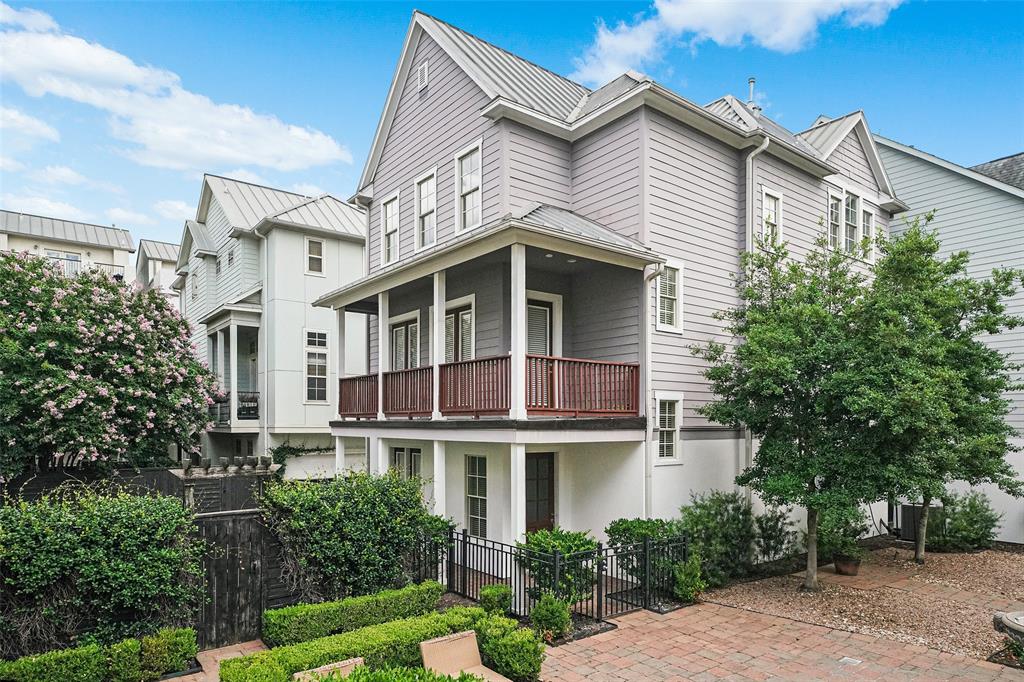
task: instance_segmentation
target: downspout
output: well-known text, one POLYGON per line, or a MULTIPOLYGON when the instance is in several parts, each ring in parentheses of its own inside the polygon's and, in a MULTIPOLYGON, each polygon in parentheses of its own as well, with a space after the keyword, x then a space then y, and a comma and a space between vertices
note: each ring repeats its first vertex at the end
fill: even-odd
MULTIPOLYGON (((755 218, 754 201, 755 193, 754 160, 762 153, 769 147, 770 139, 766 136, 761 144, 747 155, 745 167, 746 177, 746 210, 745 249, 748 254, 754 251, 755 218)), ((744 460, 743 469, 751 466, 753 462, 753 441, 751 432, 748 428, 744 428, 744 460)), ((746 498, 749 503, 752 498, 752 491, 748 486, 745 491, 746 498)))
POLYGON ((268 282, 269 278, 268 263, 268 243, 265 235, 261 234, 258 226, 252 231, 261 242, 261 271, 263 275, 263 280, 261 288, 261 320, 262 344, 258 347, 264 380, 264 395, 260 396, 263 404, 261 419, 261 433, 264 447, 263 455, 267 456, 269 452, 269 436, 267 423, 269 414, 268 408, 269 388, 268 355, 269 345, 267 341, 268 332, 266 322, 268 282))
POLYGON ((641 307, 641 328, 645 330, 645 337, 643 366, 645 391, 642 397, 646 419, 644 446, 644 481, 643 500, 644 518, 652 518, 653 457, 652 450, 653 426, 650 417, 651 393, 651 373, 652 350, 650 325, 651 321, 650 289, 651 281, 662 274, 664 268, 663 264, 656 264, 651 272, 644 277, 642 290, 643 299, 641 307))

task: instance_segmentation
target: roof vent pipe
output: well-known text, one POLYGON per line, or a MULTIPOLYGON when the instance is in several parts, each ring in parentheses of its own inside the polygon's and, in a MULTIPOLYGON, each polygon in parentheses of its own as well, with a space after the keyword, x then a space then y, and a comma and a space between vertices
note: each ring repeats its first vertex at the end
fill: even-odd
POLYGON ((748 106, 755 115, 759 115, 761 108, 755 101, 755 85, 756 81, 755 77, 752 76, 748 78, 749 91, 748 106))

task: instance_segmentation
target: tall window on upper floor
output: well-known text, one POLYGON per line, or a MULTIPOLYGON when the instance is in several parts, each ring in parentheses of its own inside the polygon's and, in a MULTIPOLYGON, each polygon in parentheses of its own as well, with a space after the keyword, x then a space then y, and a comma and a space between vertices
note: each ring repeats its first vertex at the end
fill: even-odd
POLYGON ((679 441, 682 400, 682 394, 663 392, 658 391, 655 396, 657 406, 656 429, 658 441, 658 452, 657 463, 678 462, 681 453, 679 441))
POLYGON ((328 348, 327 333, 322 331, 304 330, 305 340, 305 362, 306 402, 327 402, 328 360, 328 348))
POLYGON ((416 210, 417 220, 416 245, 418 249, 434 245, 436 237, 436 176, 433 172, 418 180, 416 184, 416 210))
POLYGON ((682 286, 682 263, 673 262, 665 265, 661 274, 657 279, 657 330, 678 333, 682 333, 682 312, 680 302, 680 297, 682 286))
POLYGON ((859 240, 859 198, 851 194, 847 194, 844 201, 845 207, 845 215, 844 219, 845 229, 845 249, 847 253, 854 253, 857 248, 859 240))
POLYGON ((412 318, 404 321, 392 323, 391 328, 391 350, 392 356, 391 369, 395 371, 419 367, 420 343, 419 321, 417 316, 412 318))
POLYGON ((473 340, 474 322, 472 305, 447 311, 445 318, 445 362, 449 363, 473 359, 474 347, 473 340))
POLYGON ((195 274, 189 274, 187 276, 191 283, 191 299, 196 300, 198 296, 198 281, 195 274))
POLYGON ((761 237, 767 243, 775 243, 781 241, 782 237, 782 193, 765 188, 763 192, 762 201, 762 226, 761 237))
POLYGON ((324 242, 320 240, 306 238, 306 272, 310 274, 323 274, 323 267, 324 242))
POLYGON ((861 225, 863 237, 868 240, 868 260, 873 263, 875 259, 875 245, 874 214, 867 210, 862 211, 862 220, 861 225))
POLYGON ((221 274, 222 268, 221 258, 219 255, 215 260, 215 273, 218 277, 221 274))
POLYGON ((481 224, 481 150, 479 142, 476 146, 457 157, 458 221, 458 228, 463 230, 475 228, 481 224))
POLYGON ((382 236, 382 264, 386 265, 395 261, 398 256, 399 205, 399 198, 397 194, 393 199, 388 200, 382 205, 381 212, 382 236))
POLYGON ((829 195, 828 212, 828 243, 830 248, 836 249, 840 248, 841 242, 842 199, 839 196, 829 195))

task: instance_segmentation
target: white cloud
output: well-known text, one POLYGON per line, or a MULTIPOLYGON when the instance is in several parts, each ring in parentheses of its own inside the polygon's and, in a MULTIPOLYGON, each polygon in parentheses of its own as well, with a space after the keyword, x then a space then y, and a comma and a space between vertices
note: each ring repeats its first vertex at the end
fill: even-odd
POLYGON ((244 168, 237 168, 224 174, 224 176, 230 178, 254 184, 269 186, 269 183, 258 174, 244 168))
POLYGON ((3 194, 0 198, 0 206, 7 210, 63 219, 79 221, 88 221, 92 219, 91 214, 67 203, 39 196, 3 194))
POLYGON ((0 24, 18 26, 27 30, 41 32, 57 30, 58 25, 50 16, 40 11, 31 9, 15 9, 4 3, 0 2, 0 24))
POLYGON ((693 46, 709 40, 723 46, 740 46, 748 43, 784 53, 799 51, 815 41, 820 24, 841 18, 848 26, 878 26, 886 21, 891 11, 901 4, 904 0, 803 0, 799 2, 780 0, 741 0, 722 2, 703 0, 655 0, 650 14, 610 27, 599 21, 596 38, 584 55, 577 60, 573 77, 589 84, 603 84, 629 70, 658 63, 666 50, 681 41, 693 46))
POLYGON ((112 208, 105 211, 106 216, 112 221, 112 224, 116 224, 122 227, 137 225, 150 225, 154 224, 154 220, 148 215, 128 209, 120 208, 112 208))
POLYGON ((56 142, 60 139, 59 132, 53 127, 41 120, 33 117, 11 107, 0 106, 0 130, 11 132, 25 136, 39 138, 56 142))
POLYGON ((311 183, 304 183, 300 182, 292 185, 289 189, 294 192, 308 196, 313 197, 319 196, 326 193, 323 189, 316 185, 311 183))
POLYGON ((257 113, 244 106, 216 102, 182 87, 178 74, 152 66, 137 64, 126 55, 63 32, 44 33, 28 30, 7 30, 0 33, 0 79, 18 84, 30 96, 52 95, 88 105, 108 113, 112 137, 128 144, 122 152, 142 165, 187 171, 227 165, 252 165, 286 172, 339 162, 352 163, 351 152, 327 134, 312 128, 288 124, 272 115, 257 113))
POLYGON ((155 203, 153 206, 154 211, 163 218, 170 219, 184 220, 190 217, 194 212, 187 202, 179 200, 162 200, 155 203))
POLYGON ((123 193, 124 189, 116 184, 92 180, 67 166, 57 165, 52 165, 32 172, 31 177, 36 181, 51 185, 83 186, 115 193, 123 193))
POLYGON ((24 165, 19 162, 15 159, 4 155, 0 155, 0 171, 7 172, 16 172, 23 169, 24 165))

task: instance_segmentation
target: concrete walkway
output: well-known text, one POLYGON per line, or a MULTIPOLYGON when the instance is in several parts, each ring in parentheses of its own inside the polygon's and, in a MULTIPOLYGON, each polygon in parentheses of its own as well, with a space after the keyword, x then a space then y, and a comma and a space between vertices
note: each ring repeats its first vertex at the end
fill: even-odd
POLYGON ((219 666, 221 661, 249 654, 266 648, 260 640, 247 642, 200 652, 197 657, 203 669, 201 673, 175 678, 175 682, 217 682, 219 678, 219 666))
POLYGON ((857 680, 1012 680, 1024 682, 1024 673, 995 664, 946 653, 916 645, 898 643, 878 637, 853 633, 714 604, 702 604, 663 615, 637 611, 616 621, 619 629, 548 650, 542 678, 549 682, 640 680, 819 680, 835 678, 857 680))

